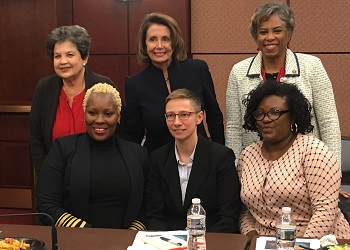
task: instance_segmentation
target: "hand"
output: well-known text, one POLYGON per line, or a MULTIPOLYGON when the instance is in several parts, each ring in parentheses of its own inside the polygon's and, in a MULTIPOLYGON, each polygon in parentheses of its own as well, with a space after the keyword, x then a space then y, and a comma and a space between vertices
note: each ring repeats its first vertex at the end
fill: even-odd
POLYGON ((347 192, 341 189, 339 191, 339 195, 345 198, 348 198, 350 194, 350 193, 347 192))

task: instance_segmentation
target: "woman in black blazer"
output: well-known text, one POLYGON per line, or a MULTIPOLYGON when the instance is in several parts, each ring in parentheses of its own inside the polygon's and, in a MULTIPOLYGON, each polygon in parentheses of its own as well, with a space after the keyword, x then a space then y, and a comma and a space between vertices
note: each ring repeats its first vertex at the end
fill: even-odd
MULTIPOLYGON (((206 120, 211 139, 216 142, 224 145, 224 135, 223 116, 216 99, 215 91, 212 79, 206 62, 196 59, 186 59, 186 53, 183 39, 178 25, 174 19, 164 14, 158 13, 153 13, 146 16, 141 25, 137 40, 137 55, 139 63, 148 66, 137 74, 127 79, 125 88, 126 106, 122 111, 122 126, 121 135, 126 139, 140 144, 146 134, 146 138, 145 145, 150 152, 172 140, 172 138, 165 124, 164 115, 165 99, 171 91, 181 88, 186 88, 195 92, 201 98, 202 109, 206 114, 206 120)), ((208 137, 202 123, 198 128, 199 133, 208 137)))
MULTIPOLYGON (((144 218, 143 193, 148 167, 148 157, 147 150, 139 145, 122 139, 116 135, 115 130, 120 117, 121 101, 119 94, 114 87, 105 83, 98 83, 88 90, 84 99, 84 116, 86 124, 86 133, 75 134, 61 137, 55 140, 43 164, 37 186, 37 211, 51 215, 57 226, 68 227, 87 227, 126 228, 140 230, 146 230, 143 224, 144 218)), ((43 221, 44 225, 51 223, 43 221)))

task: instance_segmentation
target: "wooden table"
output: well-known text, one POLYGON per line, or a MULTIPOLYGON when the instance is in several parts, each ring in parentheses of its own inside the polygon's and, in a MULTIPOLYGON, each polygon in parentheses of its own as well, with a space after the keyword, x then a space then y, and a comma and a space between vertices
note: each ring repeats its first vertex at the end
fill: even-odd
MULTIPOLYGON (((58 248, 62 250, 126 250, 128 246, 132 245, 137 231, 117 229, 87 228, 69 228, 57 227, 58 248)), ((51 227, 46 226, 26 225, 0 224, 1 238, 8 237, 22 237, 35 238, 45 242, 44 250, 51 250, 51 227)), ((214 233, 206 233, 207 249, 212 250, 244 250, 248 242, 248 238, 244 235, 238 234, 214 233)))

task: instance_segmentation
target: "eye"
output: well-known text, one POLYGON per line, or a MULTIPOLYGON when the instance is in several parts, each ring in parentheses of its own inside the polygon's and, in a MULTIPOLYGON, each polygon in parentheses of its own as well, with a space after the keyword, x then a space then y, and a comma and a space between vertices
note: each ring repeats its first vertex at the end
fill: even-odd
POLYGON ((88 113, 88 114, 92 116, 96 115, 96 112, 95 112, 91 110, 86 112, 88 113))
POLYGON ((280 34, 283 30, 279 28, 277 29, 275 29, 274 32, 275 33, 279 34, 279 32, 280 34))
POLYGON ((169 42, 170 40, 170 38, 168 37, 164 37, 163 36, 162 41, 169 42))
POLYGON ((104 114, 108 117, 110 117, 115 113, 111 112, 107 112, 104 114))
POLYGON ((269 112, 271 115, 279 116, 280 114, 280 110, 273 110, 269 112))
POLYGON ((180 120, 181 119, 185 119, 189 118, 190 114, 189 112, 183 112, 179 113, 180 120))
POLYGON ((167 119, 172 120, 175 118, 175 114, 173 113, 167 113, 166 116, 167 119))
POLYGON ((267 30, 260 30, 259 33, 261 35, 266 35, 267 34, 267 30))
POLYGON ((54 58, 56 59, 58 59, 62 56, 58 55, 55 55, 54 58))

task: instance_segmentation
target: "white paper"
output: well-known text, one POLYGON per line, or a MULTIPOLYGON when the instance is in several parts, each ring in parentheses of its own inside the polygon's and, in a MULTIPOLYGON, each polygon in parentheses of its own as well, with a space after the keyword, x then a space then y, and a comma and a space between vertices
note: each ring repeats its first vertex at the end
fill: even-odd
POLYGON ((180 247, 162 240, 161 241, 160 237, 165 237, 169 239, 173 242, 180 243, 182 248, 187 246, 187 239, 188 235, 187 231, 159 231, 153 232, 143 231, 139 231, 136 235, 132 246, 127 249, 129 249, 134 250, 132 249, 142 250, 171 249, 180 247))
MULTIPOLYGON (((258 237, 256 241, 256 250, 274 250, 276 249, 276 245, 275 244, 276 238, 274 237, 264 237, 260 236, 262 237, 258 237)), ((310 239, 298 238, 297 237, 295 246, 296 245, 302 244, 310 248, 317 249, 320 247, 320 241, 317 239, 310 239)))

